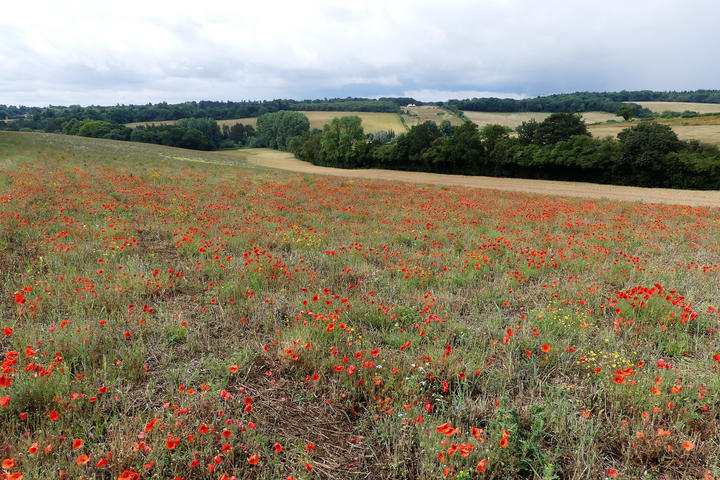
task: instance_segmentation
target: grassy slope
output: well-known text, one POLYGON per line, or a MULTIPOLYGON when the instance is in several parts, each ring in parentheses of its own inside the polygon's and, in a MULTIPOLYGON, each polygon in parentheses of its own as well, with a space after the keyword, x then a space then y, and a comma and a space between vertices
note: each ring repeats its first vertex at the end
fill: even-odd
POLYGON ((3 325, 13 330, 0 337, 0 350, 6 357, 0 403, 0 436, 9 471, 23 471, 26 478, 93 477, 116 479, 125 469, 141 473, 143 478, 219 478, 222 473, 248 478, 436 478, 464 469, 479 478, 600 478, 613 469, 623 478, 693 478, 720 473, 717 439, 720 383, 716 366, 718 312, 709 310, 720 298, 720 269, 717 265, 720 213, 717 209, 664 206, 306 176, 254 168, 235 158, 146 145, 51 135, 0 133, 0 305, 3 325), (85 442, 73 450, 74 438, 85 442))

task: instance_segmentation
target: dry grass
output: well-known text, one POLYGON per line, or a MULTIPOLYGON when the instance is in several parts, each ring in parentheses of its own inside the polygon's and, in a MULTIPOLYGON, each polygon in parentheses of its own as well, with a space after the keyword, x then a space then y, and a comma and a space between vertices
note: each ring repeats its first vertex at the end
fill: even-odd
MULTIPOLYGON (((464 111, 465 116, 470 120, 482 127, 487 124, 497 124, 513 128, 515 128, 523 122, 528 121, 533 119, 539 122, 548 117, 551 113, 543 112, 486 112, 464 111)), ((582 117, 587 124, 602 123, 608 120, 614 120, 618 118, 616 115, 605 112, 586 112, 582 113, 582 117)))
POLYGON ((450 121, 452 125, 460 125, 463 121, 450 111, 436 106, 419 106, 417 107, 403 108, 403 116, 409 127, 429 121, 433 121, 439 124, 443 121, 446 120, 450 121))
POLYGON ((682 112, 687 110, 702 113, 720 113, 720 104, 684 102, 644 102, 640 101, 638 102, 632 102, 649 109, 654 112, 661 113, 665 111, 682 112))
MULTIPOLYGON (((405 128, 400 119, 399 115, 393 113, 371 112, 317 111, 302 111, 302 113, 307 116, 310 122, 310 127, 321 129, 327 124, 331 122, 333 118, 349 116, 359 116, 362 121, 362 125, 366 133, 373 133, 382 130, 391 130, 397 133, 404 132, 405 128)), ((231 126, 238 123, 255 127, 257 123, 257 117, 246 117, 237 119, 219 120, 217 121, 220 126, 227 125, 231 126)), ((161 121, 159 122, 141 122, 126 124, 130 127, 135 127, 141 125, 161 125, 174 124, 176 121, 161 121)))

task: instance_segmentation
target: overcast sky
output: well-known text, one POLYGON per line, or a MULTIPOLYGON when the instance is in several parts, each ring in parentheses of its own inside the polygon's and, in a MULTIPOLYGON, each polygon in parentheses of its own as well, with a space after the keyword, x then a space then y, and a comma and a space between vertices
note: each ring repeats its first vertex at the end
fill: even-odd
POLYGON ((720 88, 719 0, 504 0, 446 1, 402 0, 372 1, 355 0, 229 1, 203 0, 45 1, 5 0, 0 17, 0 104, 38 106, 80 104, 108 105, 167 101, 171 103, 193 100, 248 100, 282 98, 409 96, 425 101, 478 96, 522 97, 576 91, 613 91, 625 89, 684 90, 720 88))

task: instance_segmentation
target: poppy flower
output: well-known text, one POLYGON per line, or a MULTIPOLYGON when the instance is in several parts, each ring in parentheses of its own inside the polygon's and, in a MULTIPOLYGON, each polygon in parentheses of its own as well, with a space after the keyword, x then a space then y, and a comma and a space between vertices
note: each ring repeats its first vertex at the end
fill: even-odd
POLYGON ((551 350, 551 346, 550 345, 546 343, 547 344, 543 344, 541 347, 542 352, 547 353, 551 350))
POLYGON ((78 466, 87 464, 90 460, 89 456, 84 454, 80 454, 76 459, 76 465, 78 465, 78 466))
POLYGON ((257 454, 254 454, 249 457, 248 462, 249 464, 254 465, 258 463, 260 458, 257 454))
POLYGON ((508 443, 508 441, 506 437, 503 437, 499 442, 499 446, 502 448, 506 448, 508 443))
POLYGON ((9 470, 15 467, 15 460, 12 458, 7 458, 2 461, 1 465, 3 469, 9 470))
POLYGON ((457 429, 453 427, 447 422, 446 422, 436 427, 437 431, 447 436, 450 436, 457 432, 457 429))
POLYGON ((73 449, 78 449, 82 448, 84 441, 81 439, 78 438, 74 439, 72 446, 73 449))

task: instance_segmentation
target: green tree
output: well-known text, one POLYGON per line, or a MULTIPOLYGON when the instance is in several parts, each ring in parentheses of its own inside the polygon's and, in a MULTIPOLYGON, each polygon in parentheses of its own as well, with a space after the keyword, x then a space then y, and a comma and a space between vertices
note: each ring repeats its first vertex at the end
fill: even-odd
POLYGON ((547 145, 570 139, 573 135, 589 135, 586 125, 579 114, 573 113, 554 113, 538 124, 534 134, 533 143, 540 145, 547 145))
POLYGON ((522 144, 527 145, 533 143, 535 138, 535 134, 537 130, 539 123, 535 119, 531 119, 527 121, 523 121, 516 129, 517 134, 518 132, 518 139, 522 144))
POLYGON ((423 157, 426 167, 433 171, 445 173, 475 173, 481 170, 481 165, 485 152, 478 126, 473 122, 466 122, 454 129, 453 135, 449 137, 441 137, 434 141, 432 147, 424 152, 423 157))
POLYGON ((308 118, 300 112, 288 111, 279 111, 262 115, 257 119, 257 124, 255 145, 261 147, 267 147, 281 150, 288 151, 292 138, 310 130, 310 126, 308 118))
POLYGON ((486 150, 489 152, 493 151, 496 145, 501 141, 508 138, 508 134, 512 130, 507 127, 497 124, 487 124, 482 127, 479 132, 481 137, 483 140, 486 150))
POLYGON ((383 152, 385 160, 391 168, 400 169, 421 170, 424 168, 423 153, 432 145, 434 141, 442 136, 441 132, 436 123, 431 121, 428 121, 421 124, 411 127, 408 132, 399 136, 391 154, 386 156, 387 152, 383 152))
POLYGON ((304 132, 300 135, 294 137, 291 141, 289 146, 290 150, 297 158, 314 163, 318 162, 320 157, 322 133, 319 130, 315 129, 312 131, 304 132))
POLYGON ((623 162, 630 170, 634 177, 632 183, 643 186, 662 184, 660 180, 668 166, 666 162, 668 154, 680 151, 685 144, 679 140, 676 134, 669 126, 650 121, 646 121, 618 133, 618 139, 620 143, 623 157, 623 162))
POLYGON ((632 118, 635 114, 635 109, 629 105, 625 103, 620 103, 616 111, 616 116, 620 116, 626 121, 632 118))
POLYGON ((346 116, 344 117, 336 117, 328 124, 324 125, 321 142, 321 157, 329 164, 347 168, 357 166, 359 153, 363 148, 366 141, 360 117, 356 116, 346 116))
MULTIPOLYGON (((205 138, 206 147, 201 149, 209 149, 214 150, 219 148, 219 145, 222 138, 221 132, 216 120, 209 118, 185 118, 177 121, 176 126, 181 128, 190 129, 195 129, 201 132, 205 138)), ((193 132, 191 135, 193 141, 197 138, 193 132)), ((193 147, 184 147, 187 148, 195 148, 193 147)), ((190 140, 188 143, 192 143, 190 140)))

